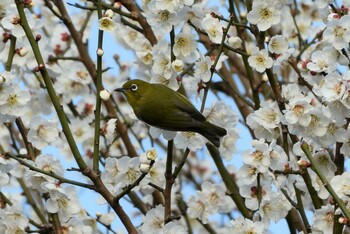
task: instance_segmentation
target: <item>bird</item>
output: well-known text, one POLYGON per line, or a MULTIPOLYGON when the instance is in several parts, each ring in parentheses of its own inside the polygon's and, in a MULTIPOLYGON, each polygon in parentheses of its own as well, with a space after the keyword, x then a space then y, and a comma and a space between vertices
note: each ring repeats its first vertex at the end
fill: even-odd
POLYGON ((206 119, 185 96, 163 84, 154 84, 139 79, 135 79, 125 82, 121 87, 114 90, 123 93, 127 101, 132 108, 137 118, 149 125, 161 129, 171 131, 194 132, 198 133, 208 139, 211 143, 217 147, 220 147, 220 139, 227 134, 226 129, 213 124, 206 120, 206 119))

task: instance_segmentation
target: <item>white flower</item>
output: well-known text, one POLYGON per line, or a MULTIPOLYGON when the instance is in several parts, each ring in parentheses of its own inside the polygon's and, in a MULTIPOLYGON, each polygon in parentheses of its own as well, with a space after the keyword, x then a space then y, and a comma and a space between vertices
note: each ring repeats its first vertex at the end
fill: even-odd
POLYGON ((349 15, 345 15, 338 20, 339 19, 334 19, 331 21, 327 23, 327 27, 323 33, 323 39, 329 41, 332 45, 332 46, 338 50, 340 50, 344 48, 347 48, 350 41, 350 17, 349 15))
POLYGON ((213 18, 209 12, 202 21, 202 27, 208 35, 210 40, 214 43, 219 44, 221 43, 223 35, 223 29, 224 25, 216 18, 213 18))
POLYGON ((342 141, 343 143, 340 149, 340 153, 344 155, 344 156, 348 158, 350 155, 350 132, 349 130, 345 132, 344 137, 346 139, 342 141))
POLYGON ((106 160, 105 166, 105 170, 102 173, 101 177, 104 183, 113 185, 116 183, 115 181, 117 177, 120 172, 119 160, 115 158, 109 157, 106 160))
POLYGON ((336 69, 338 65, 337 61, 338 59, 338 54, 336 53, 335 52, 333 48, 328 47, 322 50, 323 51, 318 50, 312 53, 311 57, 311 61, 307 64, 307 68, 311 71, 316 72, 324 72, 329 73, 336 70, 336 69))
POLYGON ((168 131, 164 130, 151 126, 150 125, 150 129, 149 131, 150 135, 154 138, 158 138, 162 135, 164 139, 169 140, 175 139, 173 138, 175 137, 177 133, 173 131, 168 131))
POLYGON ((182 29, 181 33, 178 34, 175 38, 175 43, 173 49, 174 55, 177 56, 181 55, 185 57, 189 56, 192 52, 196 50, 197 46, 197 43, 195 39, 195 34, 191 33, 191 28, 190 26, 186 24, 182 29))
POLYGON ((8 175, 7 174, 0 171, 0 186, 3 186, 8 184, 10 179, 8 175))
POLYGON ((275 130, 278 128, 281 121, 281 114, 279 110, 276 102, 274 102, 264 101, 263 103, 262 101, 260 108, 254 112, 250 114, 247 118, 247 124, 253 129, 254 133, 257 138, 263 138, 267 140, 268 141, 272 141, 272 140, 276 134, 275 130))
POLYGON ((186 5, 187 6, 189 6, 193 4, 194 0, 178 0, 174 1, 164 0, 156 0, 155 3, 156 1, 155 7, 160 10, 167 10, 171 12, 175 12, 182 8, 186 5))
POLYGON ((116 28, 116 23, 109 17, 102 17, 99 21, 99 29, 104 31, 111 32, 115 30, 116 28))
POLYGON ((215 213, 220 212, 229 212, 232 210, 233 206, 232 200, 226 195, 226 189, 223 185, 217 184, 213 184, 207 181, 202 184, 201 189, 202 187, 202 192, 206 197, 206 201, 210 207, 211 211, 211 212, 215 213))
POLYGON ((70 62, 66 62, 64 65, 71 68, 66 71, 68 72, 63 72, 57 77, 57 81, 54 85, 56 90, 58 94, 62 94, 63 102, 68 104, 73 99, 79 96, 86 96, 90 92, 88 86, 92 81, 91 77, 83 67, 79 65, 73 64, 70 62))
POLYGON ((87 118, 82 119, 78 118, 71 118, 70 121, 70 125, 71 131, 73 134, 76 142, 81 143, 93 137, 94 131, 94 129, 89 123, 92 121, 87 118))
POLYGON ((17 85, 13 85, 6 83, 5 83, 1 85, 0 100, 0 113, 3 114, 18 116, 22 116, 25 112, 27 109, 26 103, 30 100, 30 95, 28 91, 22 90, 17 85))
POLYGON ((334 206, 327 204, 326 206, 322 206, 321 209, 318 209, 315 211, 313 221, 314 221, 313 226, 314 229, 323 233, 331 233, 333 232, 334 220, 334 206))
MULTIPOLYGON (((246 184, 250 185, 256 183, 257 176, 259 172, 259 171, 255 166, 247 164, 243 164, 242 168, 241 166, 238 173, 240 181, 242 184, 246 184)), ((242 192, 241 193, 242 195, 242 192)))
POLYGON ((203 113, 207 120, 208 121, 216 125, 220 126, 224 128, 234 128, 235 126, 238 122, 239 118, 238 116, 225 102, 221 101, 218 101, 213 103, 213 104, 210 108, 206 108, 203 113))
POLYGON ((336 194, 342 199, 346 199, 350 194, 350 172, 344 172, 343 174, 334 176, 330 181, 330 184, 332 184, 332 186, 336 194))
POLYGON ((64 189, 62 188, 57 184, 49 183, 47 182, 42 185, 49 193, 50 197, 46 202, 46 207, 48 212, 53 213, 58 213, 60 220, 64 222, 68 221, 72 216, 73 215, 78 213, 81 209, 81 207, 79 201, 76 196, 77 196, 76 191, 76 187, 72 186, 68 186, 68 187, 64 189))
POLYGON ((52 120, 48 120, 44 119, 40 116, 33 116, 30 123, 30 129, 28 133, 28 141, 30 141, 33 145, 35 147, 41 150, 49 144, 53 142, 58 139, 59 133, 59 129, 58 129, 56 121, 52 120))
POLYGON ((194 75, 195 77, 200 79, 204 82, 206 82, 210 81, 211 75, 211 71, 212 61, 210 57, 208 56, 204 56, 206 57, 201 56, 201 59, 197 62, 195 63, 195 67, 196 67, 194 75))
POLYGON ((199 218, 205 225, 208 221, 208 218, 210 214, 213 214, 208 203, 206 201, 206 197, 204 193, 198 192, 197 192, 196 196, 191 196, 189 199, 187 203, 188 207, 187 212, 190 218, 199 218))
MULTIPOLYGON (((54 173, 62 177, 65 170, 60 163, 60 161, 52 156, 48 155, 39 155, 35 160, 35 167, 36 167, 46 172, 50 173, 54 173)), ((56 180, 51 177, 38 172, 31 171, 27 171, 26 175, 25 176, 26 181, 30 187, 36 189, 41 192, 46 192, 42 187, 43 182, 56 182, 56 180)))
POLYGON ((168 54, 162 53, 155 57, 154 63, 152 67, 152 70, 155 74, 163 76, 166 79, 170 79, 172 76, 172 67, 171 60, 168 54))
MULTIPOLYGON (((288 61, 289 57, 295 52, 295 49, 293 48, 289 48, 281 54, 274 58, 275 59, 274 63, 273 68, 274 73, 276 73, 280 71, 281 69, 284 70, 288 65, 289 64, 285 61, 288 61)), ((294 77, 291 77, 291 82, 293 78, 294 77)))
POLYGON ((334 144, 336 143, 334 142, 345 142, 347 139, 347 132, 343 127, 343 123, 341 122, 329 122, 329 123, 326 127, 326 132, 323 136, 319 137, 318 138, 323 147, 328 147, 334 144))
POLYGON ((25 229, 29 226, 29 221, 27 217, 25 216, 25 212, 23 211, 23 207, 22 207, 19 202, 18 204, 16 203, 15 202, 13 206, 8 205, 4 207, 1 212, 1 224, 4 224, 4 230, 0 225, 2 232, 7 233, 25 233, 25 229), (5 232, 6 228, 8 232, 5 232))
MULTIPOLYGON (((131 184, 137 180, 141 174, 139 166, 140 166, 140 163, 139 158, 135 158, 123 157, 118 160, 119 169, 119 173, 115 179, 116 184, 119 184, 119 187, 122 188, 131 184)), ((137 185, 136 190, 138 187, 137 185)), ((135 192, 135 187, 134 190, 135 192)))
POLYGON ((232 36, 234 37, 229 37, 227 41, 228 45, 235 49, 239 49, 240 48, 242 44, 242 40, 238 37, 236 36, 232 36))
POLYGON ((309 101, 305 98, 303 96, 299 96, 292 99, 291 99, 286 107, 286 110, 282 111, 284 112, 284 118, 287 124, 299 124, 302 126, 307 127, 309 124, 311 120, 311 114, 309 113, 312 108, 309 101))
POLYGON ((267 143, 266 142, 265 144, 263 139, 258 140, 253 140, 252 145, 255 149, 255 151, 248 150, 243 152, 242 156, 244 163, 251 165, 255 167, 259 170, 259 172, 263 173, 267 172, 270 165, 270 156, 269 151, 270 151, 267 143))
POLYGON ((244 218, 241 216, 240 216, 236 219, 231 221, 230 224, 231 227, 228 228, 228 232, 226 233, 241 234, 249 234, 247 233, 254 234, 260 234, 269 233, 265 230, 265 226, 262 222, 256 221, 255 222, 246 218, 244 218))
POLYGON ((279 23, 280 21, 280 9, 278 1, 270 0, 255 0, 257 1, 253 1, 252 10, 248 13, 247 18, 247 19, 250 24, 254 24, 257 25, 258 29, 261 31, 265 31, 271 27, 271 26, 279 23))
POLYGON ((329 193, 325 187, 323 182, 318 176, 315 172, 309 169, 308 170, 312 184, 313 187, 318 194, 319 198, 323 199, 327 199, 329 197, 329 193))
POLYGON ((143 224, 140 229, 144 233, 160 233, 160 232, 164 225, 164 208, 162 205, 158 205, 157 207, 152 209, 147 212, 145 218, 144 216, 144 220, 143 224))
POLYGON ((166 9, 161 10, 156 8, 155 5, 155 1, 151 1, 149 5, 149 9, 146 13, 146 15, 148 22, 153 28, 158 29, 156 30, 155 30, 157 34, 161 34, 170 32, 172 29, 172 25, 176 26, 179 22, 179 16, 180 16, 179 12, 175 13, 170 11, 166 9))
POLYGON ((280 54, 284 53, 289 47, 289 45, 285 37, 281 35, 276 35, 272 37, 269 42, 268 48, 271 53, 280 54))
POLYGON ((178 132, 175 138, 174 139, 174 144, 176 148, 180 149, 184 149, 188 148, 192 151, 195 151, 203 148, 206 142, 207 142, 205 138, 199 134, 194 132, 178 132))
POLYGON ((305 133, 304 131, 305 136, 310 136, 315 137, 318 139, 323 136, 327 133, 327 129, 329 125, 330 121, 330 115, 329 110, 323 107, 319 107, 321 108, 313 108, 309 113, 311 117, 311 119, 309 124, 305 129, 305 133))
POLYGON ((111 142, 114 138, 116 134, 116 130, 117 120, 116 118, 111 118, 105 125, 102 130, 103 135, 107 138, 107 140, 111 142))
POLYGON ((292 206, 284 196, 280 193, 270 191, 270 192, 263 196, 260 206, 259 211, 263 221, 268 221, 272 220, 276 222, 283 218, 285 218, 292 206))
POLYGON ((114 220, 116 216, 117 215, 113 212, 109 212, 111 213, 101 214, 98 219, 98 220, 105 225, 111 225, 114 220))
POLYGON ((155 148, 152 148, 146 152, 146 156, 148 160, 155 160, 157 157, 157 152, 155 148))
POLYGON ((185 63, 181 60, 177 59, 176 60, 172 62, 172 67, 175 72, 179 73, 183 72, 184 64, 185 63))
POLYGON ((153 55, 151 50, 148 50, 144 51, 136 51, 136 55, 142 62, 143 63, 146 65, 150 65, 153 61, 153 55))
POLYGON ((337 101, 335 100, 340 100, 344 94, 346 90, 346 84, 340 74, 336 72, 331 72, 324 77, 322 84, 322 86, 319 91, 320 94, 323 95, 323 99, 328 102, 337 101))
POLYGON ((6 29, 11 31, 11 34, 18 38, 23 37, 25 34, 25 32, 20 24, 20 19, 19 15, 9 15, 2 18, 1 23, 2 26, 6 29))
POLYGON ((237 151, 236 143, 239 137, 239 134, 237 129, 233 128, 227 130, 227 135, 226 135, 222 138, 220 147, 219 148, 220 155, 226 160, 228 161, 232 159, 234 153, 238 152, 237 151))
POLYGON ((261 73, 265 71, 267 68, 271 68, 273 64, 273 59, 268 55, 268 51, 265 49, 260 50, 260 51, 256 48, 248 59, 249 65, 257 71, 261 73))
POLYGON ((40 169, 50 173, 54 173, 57 175, 63 176, 65 170, 61 164, 60 160, 50 155, 39 155, 35 160, 35 166, 40 169))

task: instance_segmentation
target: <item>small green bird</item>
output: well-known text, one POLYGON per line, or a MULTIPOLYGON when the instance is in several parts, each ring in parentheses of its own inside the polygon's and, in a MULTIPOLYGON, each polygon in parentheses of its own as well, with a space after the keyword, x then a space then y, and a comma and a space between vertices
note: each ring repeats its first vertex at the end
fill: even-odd
POLYGON ((162 84, 151 84, 141 80, 135 79, 126 82, 122 87, 115 90, 124 94, 128 102, 132 107, 137 118, 150 125, 164 130, 175 131, 181 131, 196 132, 204 136, 213 144, 217 147, 220 147, 220 138, 226 135, 227 131, 224 129, 208 122, 204 116, 199 112, 185 96, 177 92, 162 84))

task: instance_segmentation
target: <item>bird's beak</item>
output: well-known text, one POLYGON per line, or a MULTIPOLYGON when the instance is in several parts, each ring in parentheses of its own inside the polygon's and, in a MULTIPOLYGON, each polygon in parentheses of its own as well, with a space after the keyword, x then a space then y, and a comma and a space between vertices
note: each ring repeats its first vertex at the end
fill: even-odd
POLYGON ((124 88, 118 88, 113 91, 122 92, 126 91, 126 89, 124 88))

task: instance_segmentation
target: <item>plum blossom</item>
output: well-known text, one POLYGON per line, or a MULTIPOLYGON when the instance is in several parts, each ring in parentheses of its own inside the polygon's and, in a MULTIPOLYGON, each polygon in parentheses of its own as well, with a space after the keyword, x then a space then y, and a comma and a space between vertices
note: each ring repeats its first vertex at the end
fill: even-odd
POLYGON ((102 17, 99 21, 99 29, 104 31, 111 32, 115 30, 116 28, 117 27, 115 22, 109 17, 102 17))
POLYGON ((58 139, 59 133, 59 131, 56 120, 47 120, 43 118, 40 116, 33 116, 30 123, 30 129, 28 133, 28 139, 36 148, 41 149, 42 149, 51 143, 52 143, 58 139))
POLYGON ((227 233, 243 234, 252 233, 250 234, 255 234, 262 233, 260 234, 268 233, 265 227, 264 223, 257 221, 253 221, 249 219, 239 216, 237 219, 230 221, 230 226, 227 231, 227 233))
POLYGON ((346 199, 350 194, 350 172, 344 172, 343 174, 334 176, 330 181, 335 192, 341 199, 346 199))
POLYGON ((258 29, 261 31, 265 31, 271 27, 273 25, 277 25, 280 21, 280 5, 278 1, 270 0, 255 0, 257 1, 253 1, 252 10, 248 13, 247 18, 249 23, 257 25, 258 29))
POLYGON ((174 139, 174 144, 176 148, 180 149, 184 149, 188 148, 192 151, 194 151, 202 149, 207 141, 204 137, 197 133, 193 132, 179 132, 174 139))
POLYGON ((223 36, 223 28, 224 26, 222 22, 218 19, 211 16, 211 14, 206 14, 205 18, 202 21, 202 26, 205 31, 208 34, 209 38, 213 43, 220 44, 222 40, 223 36))
POLYGON ((53 213, 58 213, 60 218, 63 222, 67 221, 73 215, 78 213, 81 209, 79 201, 77 198, 76 187, 70 186, 64 189, 57 183, 53 183, 45 182, 42 184, 42 188, 49 193, 50 197, 46 202, 46 207, 48 212, 53 213))
POLYGON ((318 209, 315 211, 313 220, 314 222, 312 226, 313 230, 318 231, 325 233, 331 233, 333 232, 334 218, 334 208, 332 205, 328 204, 326 205, 321 207, 321 209, 318 209))
POLYGON ((7 83, 5 83, 1 85, 0 99, 0 113, 9 115, 20 116, 24 114, 27 109, 26 103, 27 104, 30 100, 30 95, 28 91, 26 90, 21 90, 19 86, 14 84, 13 86, 12 84, 5 82, 7 83))
POLYGON ((284 36, 280 35, 274 35, 270 40, 268 46, 268 48, 271 53, 280 54, 284 53, 289 47, 289 46, 288 42, 284 36))
POLYGON ((209 56, 205 56, 204 58, 202 55, 199 61, 195 63, 196 67, 195 73, 194 76, 200 79, 204 82, 208 82, 210 80, 211 76, 211 71, 212 61, 210 57, 209 56))
POLYGON ((174 55, 177 56, 181 55, 185 57, 189 56, 192 52, 196 50, 197 46, 197 43, 195 39, 195 33, 194 35, 191 31, 191 27, 190 26, 186 24, 182 29, 182 31, 178 34, 176 35, 175 39, 175 43, 173 49, 174 55))
POLYGON ((268 55, 268 51, 265 49, 260 50, 260 51, 256 48, 255 48, 252 53, 250 57, 248 59, 249 65, 257 71, 261 73, 262 73, 267 69, 272 67, 273 63, 273 59, 268 55))
POLYGON ((279 131, 276 132, 276 128, 278 130, 282 115, 281 114, 279 110, 276 102, 265 101, 263 102, 262 102, 259 109, 252 113, 247 117, 247 123, 253 130, 257 138, 263 138, 267 140, 267 141, 271 141, 274 137, 279 131))
POLYGON ((334 19, 327 23, 327 26, 323 34, 323 36, 324 40, 329 41, 332 45, 332 46, 338 50, 348 47, 348 45, 350 41, 350 17, 349 15, 345 15, 339 19, 334 19))
POLYGON ((158 206, 154 208, 147 212, 146 217, 145 215, 143 224, 140 229, 141 229, 143 233, 162 233, 160 232, 164 225, 164 208, 162 205, 158 205, 158 206))
POLYGON ((152 0, 156 3, 155 4, 156 9, 161 10, 168 10, 171 12, 175 12, 181 9, 185 6, 191 6, 194 2, 194 0, 179 0, 175 1, 163 0, 152 0))

